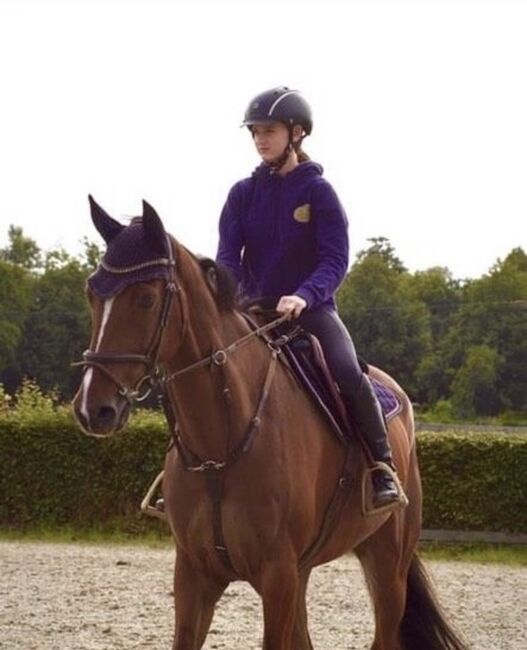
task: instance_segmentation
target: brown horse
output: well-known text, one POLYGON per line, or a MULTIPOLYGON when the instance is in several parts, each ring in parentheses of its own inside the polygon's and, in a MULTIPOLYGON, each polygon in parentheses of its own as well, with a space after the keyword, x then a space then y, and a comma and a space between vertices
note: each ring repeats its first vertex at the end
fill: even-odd
POLYGON ((221 270, 211 260, 199 260, 165 232, 158 215, 145 202, 143 216, 124 227, 107 215, 90 197, 93 221, 109 245, 101 266, 89 281, 88 295, 92 313, 92 337, 83 381, 73 403, 77 419, 85 432, 106 437, 126 425, 131 403, 156 380, 164 386, 169 424, 173 427, 174 443, 166 455, 163 489, 166 513, 176 544, 174 650, 199 650, 205 641, 217 601, 232 580, 247 580, 263 599, 265 650, 312 650, 307 624, 306 593, 311 569, 353 551, 362 564, 375 610, 374 650, 461 650, 466 647, 446 623, 415 551, 421 528, 421 486, 417 461, 412 410, 409 399, 395 381, 376 368, 369 372, 391 388, 403 404, 402 412, 389 423, 389 434, 398 473, 410 502, 406 508, 366 517, 361 510, 361 477, 368 467, 360 451, 351 455, 332 433, 325 415, 303 391, 262 328, 254 328, 234 306, 233 294, 221 270))

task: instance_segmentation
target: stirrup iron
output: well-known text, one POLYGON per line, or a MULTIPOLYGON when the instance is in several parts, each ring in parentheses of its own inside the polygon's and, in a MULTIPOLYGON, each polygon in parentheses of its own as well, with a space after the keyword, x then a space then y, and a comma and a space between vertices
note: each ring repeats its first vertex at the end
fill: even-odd
POLYGON ((377 462, 365 469, 362 476, 361 491, 362 514, 365 516, 371 516, 393 511, 407 506, 409 502, 398 476, 396 472, 387 464, 383 462, 377 462), (373 487, 371 479, 371 475, 375 472, 380 470, 388 474, 393 481, 397 489, 398 498, 392 502, 380 507, 374 507, 373 502, 373 487))
POLYGON ((140 506, 141 512, 149 516, 161 519, 166 521, 167 517, 166 513, 151 505, 151 503, 158 488, 164 476, 164 469, 157 476, 152 483, 147 493, 143 499, 140 506))

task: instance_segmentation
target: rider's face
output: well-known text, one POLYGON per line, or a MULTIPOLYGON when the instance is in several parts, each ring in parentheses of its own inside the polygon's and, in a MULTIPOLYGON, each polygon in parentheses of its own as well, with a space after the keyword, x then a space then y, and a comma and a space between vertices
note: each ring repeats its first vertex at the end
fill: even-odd
POLYGON ((259 123, 255 124, 251 127, 253 138, 257 151, 264 162, 270 163, 277 160, 282 154, 288 145, 289 139, 289 133, 287 128, 282 122, 270 122, 268 123, 259 123))

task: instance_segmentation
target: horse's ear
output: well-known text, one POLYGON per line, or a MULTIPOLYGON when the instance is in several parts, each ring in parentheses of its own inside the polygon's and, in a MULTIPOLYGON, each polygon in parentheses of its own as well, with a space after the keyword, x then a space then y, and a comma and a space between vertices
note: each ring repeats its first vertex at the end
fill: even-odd
POLYGON ((166 233, 162 221, 153 207, 143 199, 143 215, 142 219, 145 237, 150 248, 162 254, 166 254, 166 233))
POLYGON ((92 220, 97 230, 105 241, 107 244, 125 228, 125 227, 107 214, 96 202, 91 195, 88 196, 92 220))

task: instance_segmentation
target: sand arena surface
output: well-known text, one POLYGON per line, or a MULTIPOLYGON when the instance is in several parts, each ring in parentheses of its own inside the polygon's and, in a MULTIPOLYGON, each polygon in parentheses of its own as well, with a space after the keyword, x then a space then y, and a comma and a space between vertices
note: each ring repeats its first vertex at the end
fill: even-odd
MULTIPOLYGON (((16 542, 1 542, 0 548, 0 650, 57 650, 170 649, 173 628, 172 576, 174 553, 171 549, 151 549, 135 546, 105 546, 16 542)), ((527 646, 527 568, 448 562, 428 562, 427 566, 435 581, 439 595, 451 619, 465 635, 474 650, 525 650, 527 646)), ((370 646, 373 630, 372 615, 359 564, 353 557, 347 557, 315 570, 312 575, 309 594, 310 628, 316 650, 366 649, 370 646)), ((261 647, 262 617, 259 598, 246 583, 233 583, 219 603, 204 649, 209 650, 253 650, 261 647)))

